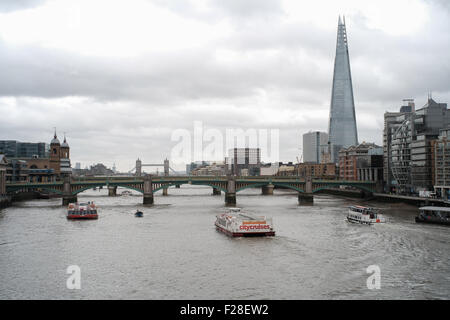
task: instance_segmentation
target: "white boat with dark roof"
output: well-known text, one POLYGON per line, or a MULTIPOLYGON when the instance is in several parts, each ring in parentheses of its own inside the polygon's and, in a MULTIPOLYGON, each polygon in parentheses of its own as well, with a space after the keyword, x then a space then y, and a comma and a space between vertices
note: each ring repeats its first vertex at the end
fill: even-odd
POLYGON ((347 216, 347 219, 349 222, 372 225, 371 224, 383 223, 387 222, 383 215, 379 213, 377 209, 370 207, 358 206, 354 206, 350 206, 347 216))
POLYGON ((419 215, 415 219, 416 222, 421 223, 442 224, 445 225, 450 225, 450 208, 448 207, 427 206, 419 208, 419 215))

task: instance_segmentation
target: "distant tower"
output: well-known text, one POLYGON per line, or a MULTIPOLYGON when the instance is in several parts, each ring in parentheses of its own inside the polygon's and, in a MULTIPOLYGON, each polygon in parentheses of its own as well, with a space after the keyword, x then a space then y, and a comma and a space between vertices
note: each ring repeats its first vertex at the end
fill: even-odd
POLYGON ((329 124, 328 129, 331 161, 336 163, 338 160, 338 153, 341 148, 345 148, 354 145, 358 144, 356 120, 351 74, 350 67, 345 19, 343 23, 339 16, 338 26, 336 51, 333 80, 329 124))
POLYGON ((60 173, 63 175, 70 175, 72 172, 70 160, 70 148, 67 142, 65 134, 64 135, 64 140, 62 144, 61 143, 60 154, 60 173))
POLYGON ((164 161, 164 176, 169 176, 169 161, 170 160, 166 159, 164 161))
POLYGON ((50 159, 49 163, 50 169, 53 169, 54 173, 59 176, 60 174, 60 164, 61 150, 61 146, 56 133, 56 128, 55 130, 54 137, 51 141, 50 146, 50 159))
POLYGON ((135 170, 136 168, 136 176, 141 176, 142 174, 142 161, 138 158, 136 161, 135 170))
POLYGON ((70 157, 70 148, 67 142, 65 134, 64 135, 64 140, 62 144, 61 145, 61 158, 64 158, 69 159, 70 157))

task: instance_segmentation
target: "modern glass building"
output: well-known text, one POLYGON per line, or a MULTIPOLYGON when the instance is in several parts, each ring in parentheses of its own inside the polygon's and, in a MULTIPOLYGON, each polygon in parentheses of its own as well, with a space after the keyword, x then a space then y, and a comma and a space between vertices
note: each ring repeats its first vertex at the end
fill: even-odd
POLYGON ((339 17, 337 37, 336 55, 335 60, 330 111, 329 126, 328 131, 331 157, 331 161, 336 163, 339 159, 338 155, 340 148, 346 148, 350 146, 358 144, 357 131, 354 101, 350 66, 348 49, 348 45, 345 22, 339 17))
POLYGON ((447 103, 438 103, 429 97, 427 103, 420 109, 411 112, 385 113, 385 123, 384 156, 386 160, 384 164, 385 168, 389 172, 385 175, 386 183, 386 191, 404 194, 415 194, 421 191, 432 190, 433 186, 432 172, 433 164, 432 157, 433 141, 437 139, 441 130, 450 127, 450 111, 447 107, 447 103))
POLYGON ((328 134, 324 132, 314 131, 316 132, 308 132, 303 135, 303 162, 308 163, 322 163, 322 155, 328 145, 328 134))
POLYGON ((43 142, 35 143, 21 142, 14 140, 0 140, 0 153, 4 153, 6 157, 11 158, 49 158, 49 145, 43 142))

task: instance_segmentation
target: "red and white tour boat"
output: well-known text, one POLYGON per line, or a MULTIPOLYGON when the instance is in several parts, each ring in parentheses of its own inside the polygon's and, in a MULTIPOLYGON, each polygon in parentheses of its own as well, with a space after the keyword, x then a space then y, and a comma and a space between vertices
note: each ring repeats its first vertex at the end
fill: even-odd
POLYGON ((96 205, 92 202, 89 202, 85 203, 70 203, 68 206, 68 210, 67 219, 96 219, 98 218, 97 209, 96 205))
POLYGON ((273 228, 272 218, 268 218, 263 216, 254 216, 250 214, 242 214, 239 208, 231 208, 229 212, 217 215, 215 223, 216 229, 230 236, 234 237, 257 236, 275 236, 275 232, 273 228))

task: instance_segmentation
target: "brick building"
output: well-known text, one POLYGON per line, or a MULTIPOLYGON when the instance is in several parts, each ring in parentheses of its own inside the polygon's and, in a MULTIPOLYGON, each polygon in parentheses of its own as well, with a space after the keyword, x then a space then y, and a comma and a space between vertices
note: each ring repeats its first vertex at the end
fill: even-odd
POLYGON ((375 181, 382 180, 383 176, 383 148, 373 143, 368 143, 364 142, 360 144, 339 150, 339 180, 352 180, 375 181))

